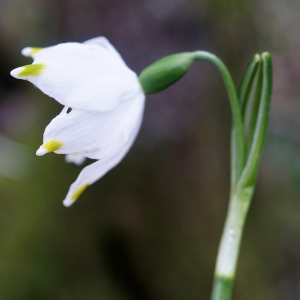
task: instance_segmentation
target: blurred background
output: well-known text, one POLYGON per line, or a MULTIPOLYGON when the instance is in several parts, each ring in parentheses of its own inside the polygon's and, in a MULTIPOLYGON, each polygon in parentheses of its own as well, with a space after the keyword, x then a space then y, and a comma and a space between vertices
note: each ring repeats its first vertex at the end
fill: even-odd
POLYGON ((180 82, 163 92, 147 97, 144 121, 136 142, 122 163, 89 188, 71 208, 64 208, 61 202, 82 168, 65 162, 62 155, 49 154, 42 157, 35 156, 35 152, 42 143, 42 136, 46 126, 62 107, 26 81, 16 80, 9 75, 10 70, 31 63, 30 59, 21 56, 20 51, 26 46, 43 47, 69 41, 81 42, 100 35, 106 36, 119 51, 131 69, 139 74, 147 65, 164 56, 184 51, 203 50, 211 51, 220 57, 228 67, 237 86, 248 63, 256 52, 271 51, 274 64, 274 88, 270 123, 255 194, 246 225, 238 267, 233 299, 253 300, 280 299, 292 300, 300 298, 300 89, 300 49, 299 26, 300 1, 295 0, 63 0, 0 0, 0 300, 80 300, 84 299, 131 300, 180 300, 209 299, 216 256, 227 208, 229 188, 229 140, 231 117, 225 88, 215 67, 206 62, 197 62, 180 82))

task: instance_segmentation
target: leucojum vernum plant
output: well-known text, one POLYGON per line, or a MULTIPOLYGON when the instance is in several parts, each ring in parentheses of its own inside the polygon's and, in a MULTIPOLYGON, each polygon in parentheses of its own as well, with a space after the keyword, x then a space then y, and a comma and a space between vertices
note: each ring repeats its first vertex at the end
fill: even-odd
POLYGON ((53 98, 64 106, 61 113, 52 120, 45 130, 42 146, 37 150, 37 156, 52 152, 65 155, 67 161, 81 164, 87 158, 98 160, 83 169, 75 182, 71 185, 63 204, 69 207, 87 187, 99 179, 119 163, 129 150, 135 139, 140 127, 144 111, 145 95, 162 91, 180 79, 197 59, 208 61, 216 66, 224 82, 228 96, 232 114, 231 147, 231 183, 228 212, 217 258, 212 295, 212 300, 230 300, 231 296, 240 244, 245 221, 255 187, 259 163, 264 143, 269 115, 272 86, 272 66, 270 53, 256 54, 247 68, 238 91, 236 89, 228 69, 218 57, 205 51, 186 52, 165 57, 149 66, 138 76, 129 69, 119 54, 106 38, 98 37, 82 43, 64 43, 45 48, 24 48, 22 54, 34 58, 33 63, 13 70, 10 74, 16 78, 30 81, 46 94, 53 98))

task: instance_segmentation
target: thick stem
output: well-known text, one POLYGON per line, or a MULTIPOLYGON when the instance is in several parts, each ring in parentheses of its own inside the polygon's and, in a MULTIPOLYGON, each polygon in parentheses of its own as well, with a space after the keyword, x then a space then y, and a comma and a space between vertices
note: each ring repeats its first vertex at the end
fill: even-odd
MULTIPOLYGON (((272 84, 272 64, 270 55, 264 52, 261 57, 262 61, 262 67, 261 71, 254 75, 259 84, 255 85, 254 92, 257 94, 259 106, 257 111, 251 107, 250 115, 256 122, 252 125, 254 132, 252 139, 253 139, 244 170, 237 184, 232 186, 229 207, 217 260, 214 283, 213 287, 212 300, 231 300, 232 290, 236 269, 243 229, 247 214, 251 201, 256 181, 258 166, 264 143, 270 107, 272 84)), ((253 88, 250 80, 250 92, 253 88)), ((233 142, 236 137, 233 131, 233 142)))
POLYGON ((221 75, 225 85, 228 95, 233 118, 233 131, 231 145, 231 186, 233 189, 239 179, 245 164, 245 151, 244 136, 243 123, 241 113, 240 105, 234 84, 230 74, 227 68, 221 60, 216 56, 208 52, 204 51, 196 51, 192 53, 195 60, 205 60, 210 62, 214 64, 218 69, 221 75))
POLYGON ((242 235, 244 225, 251 200, 253 192, 253 188, 245 188, 232 194, 230 201, 228 212, 222 237, 219 249, 215 273, 212 296, 211 300, 230 300, 231 298, 232 290, 239 251, 242 235))

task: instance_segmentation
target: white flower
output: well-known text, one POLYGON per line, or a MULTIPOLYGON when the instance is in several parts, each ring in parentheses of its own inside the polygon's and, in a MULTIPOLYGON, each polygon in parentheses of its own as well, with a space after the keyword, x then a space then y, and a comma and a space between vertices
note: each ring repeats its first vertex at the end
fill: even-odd
POLYGON ((77 179, 71 186, 63 204, 68 207, 76 200, 86 187, 99 179, 120 162, 126 154, 135 140, 141 124, 144 108, 145 96, 140 85, 136 74, 128 68, 119 54, 106 38, 99 37, 82 43, 65 43, 45 48, 26 48, 21 51, 23 55, 30 56, 34 59, 33 64, 15 69, 10 74, 16 78, 27 80, 31 82, 46 94, 53 98, 64 106, 62 112, 52 120, 45 130, 43 144, 36 152, 39 156, 49 152, 54 152, 60 154, 67 154, 66 160, 79 164, 83 162, 85 157, 98 160, 82 170, 77 179))

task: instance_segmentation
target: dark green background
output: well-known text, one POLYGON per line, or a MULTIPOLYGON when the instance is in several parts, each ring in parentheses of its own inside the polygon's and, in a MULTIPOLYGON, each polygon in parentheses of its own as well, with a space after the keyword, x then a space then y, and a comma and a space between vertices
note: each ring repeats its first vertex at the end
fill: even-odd
POLYGON ((0 0, 0 132, 11 140, 23 144, 21 148, 0 136, 0 239, 0 300, 7 300, 124 300, 184 300, 209 299, 216 254, 226 212, 229 187, 229 153, 230 111, 224 86, 216 69, 207 62, 197 62, 183 79, 174 86, 159 94, 147 97, 144 121, 136 143, 121 164, 88 189, 72 207, 66 209, 61 203, 70 185, 76 178, 82 168, 64 163, 64 157, 52 154, 37 158, 35 152, 41 144, 44 128, 61 109, 60 105, 27 82, 14 79, 9 74, 11 69, 31 63, 31 59, 20 56, 20 51, 24 46, 42 47, 69 41, 83 41, 103 34, 114 44, 131 68, 138 73, 151 63, 163 56, 184 51, 205 50, 215 53, 227 64, 237 86, 247 65, 255 52, 269 51, 274 57, 274 89, 270 123, 256 191, 245 229, 233 299, 254 300, 279 299, 292 300, 300 298, 300 107, 299 99, 300 63, 299 15, 300 2, 295 0, 114 0, 0 0))

